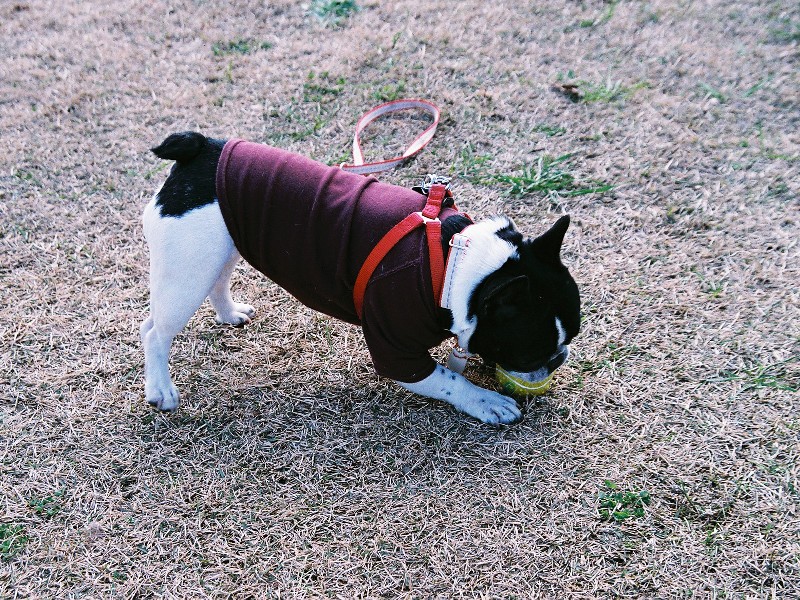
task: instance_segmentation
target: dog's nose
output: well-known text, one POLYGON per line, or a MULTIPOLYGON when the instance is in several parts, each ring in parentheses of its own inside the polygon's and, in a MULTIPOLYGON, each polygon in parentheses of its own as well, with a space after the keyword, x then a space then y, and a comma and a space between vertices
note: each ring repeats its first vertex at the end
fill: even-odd
POLYGON ((556 369, 562 365, 566 360, 569 354, 568 348, 564 347, 548 361, 547 366, 548 372, 552 373, 556 369))

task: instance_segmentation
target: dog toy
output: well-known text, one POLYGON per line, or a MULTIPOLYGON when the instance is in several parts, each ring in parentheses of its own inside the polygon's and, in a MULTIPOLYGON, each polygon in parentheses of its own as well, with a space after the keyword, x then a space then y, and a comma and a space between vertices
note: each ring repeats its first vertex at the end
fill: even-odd
POLYGON ((496 367, 496 377, 505 392, 520 397, 545 394, 550 387, 552 380, 552 373, 548 375, 543 379, 538 381, 533 381, 512 375, 498 365, 496 367))

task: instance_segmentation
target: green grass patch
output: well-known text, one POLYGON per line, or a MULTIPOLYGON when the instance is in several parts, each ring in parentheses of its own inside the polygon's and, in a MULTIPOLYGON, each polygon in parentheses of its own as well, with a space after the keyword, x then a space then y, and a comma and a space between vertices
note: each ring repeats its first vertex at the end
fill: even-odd
POLYGON ((608 23, 613 17, 619 0, 611 0, 601 15, 593 19, 584 19, 579 22, 579 28, 585 28, 596 27, 608 23))
POLYGON ((324 111, 319 110, 315 107, 313 115, 308 113, 312 111, 302 109, 301 105, 290 105, 282 109, 275 108, 263 114, 262 118, 267 121, 272 121, 266 135, 269 142, 279 146, 287 140, 302 141, 317 134, 321 129, 330 123, 330 119, 324 111))
POLYGON ((64 490, 59 490, 52 494, 41 498, 31 498, 28 502, 29 505, 36 514, 45 518, 51 518, 61 510, 62 501, 64 494, 64 490))
POLYGON ((609 341, 606 347, 606 352, 600 357, 594 360, 588 359, 578 360, 577 364, 581 374, 588 373, 596 373, 604 369, 608 369, 619 375, 624 374, 624 362, 632 356, 641 355, 645 355, 641 348, 634 345, 628 346, 609 341))
POLYGON ((42 187, 42 183, 32 172, 22 169, 13 169, 12 174, 19 179, 24 182, 28 182, 38 187, 42 187))
POLYGON ((515 198, 523 198, 537 194, 568 196, 577 196, 595 193, 604 193, 614 189, 613 185, 595 181, 581 182, 568 170, 568 165, 574 155, 568 154, 557 157, 542 154, 534 165, 524 165, 518 174, 498 174, 490 172, 490 164, 493 157, 489 154, 476 154, 474 146, 470 144, 462 148, 459 167, 454 171, 460 176, 477 185, 488 185, 501 184, 505 189, 506 194, 515 198))
POLYGON ((724 538, 724 534, 723 530, 715 526, 707 527, 704 542, 703 542, 709 552, 712 556, 717 554, 722 545, 724 538))
POLYGON ((691 272, 697 276, 701 284, 702 291, 715 299, 720 297, 724 293, 725 287, 725 283, 722 281, 713 280, 707 277, 699 271, 696 267, 691 267, 691 272))
POLYGON ((791 155, 784 153, 778 152, 768 144, 765 133, 764 132, 763 125, 760 121, 756 123, 756 132, 759 145, 759 151, 762 156, 770 160, 783 160, 789 162, 800 160, 800 155, 791 155))
POLYGON ((624 100, 629 98, 637 91, 650 86, 645 82, 640 82, 630 86, 623 86, 621 82, 616 82, 608 81, 599 83, 587 82, 582 83, 584 94, 582 101, 586 103, 601 102, 610 103, 619 100, 624 100))
POLYGON ((305 121, 304 125, 301 129, 290 132, 289 136, 292 140, 301 141, 310 137, 318 133, 328 122, 328 120, 317 116, 313 121, 305 121))
POLYGON ((151 169, 145 172, 143 176, 144 180, 149 180, 153 178, 153 177, 169 167, 173 164, 172 161, 163 161, 151 169))
POLYGON ((566 128, 559 126, 553 126, 541 123, 534 126, 533 131, 538 133, 542 133, 548 137, 553 137, 562 135, 566 132, 566 128))
POLYGON ((698 86, 704 94, 708 97, 715 98, 721 103, 727 103, 728 98, 723 92, 707 83, 703 82, 699 82, 698 86))
POLYGON ((604 489, 600 491, 598 498, 599 502, 598 512, 604 520, 615 521, 619 522, 634 518, 642 518, 645 514, 645 507, 651 503, 651 497, 648 491, 633 492, 620 490, 618 485, 609 480, 605 480, 604 489))
POLYGON ((767 159, 772 160, 781 160, 789 162, 795 161, 800 159, 800 155, 791 155, 784 153, 775 152, 774 150, 770 149, 764 150, 764 155, 767 159))
POLYGON ((341 26, 349 17, 361 9, 354 0, 312 0, 309 9, 311 13, 326 24, 335 27, 341 26))
POLYGON ((790 18, 780 19, 778 27, 770 29, 771 42, 786 44, 800 41, 800 21, 794 21, 790 18))
POLYGON ((383 102, 388 102, 396 100, 402 97, 406 89, 406 82, 402 80, 398 82, 389 83, 382 86, 373 92, 372 96, 376 101, 383 102))
POLYGON ((594 103, 610 103, 629 99, 639 90, 649 88, 650 84, 646 82, 640 82, 630 85, 623 85, 621 81, 613 81, 609 79, 603 82, 595 82, 576 78, 575 74, 571 69, 565 73, 559 73, 554 88, 575 102, 594 103))
POLYGON ((458 176, 474 184, 484 184, 490 182, 487 177, 488 167, 493 158, 491 154, 476 154, 475 146, 471 143, 469 143, 461 149, 459 165, 455 171, 458 176))
POLYGON ((612 190, 614 186, 594 181, 583 183, 579 182, 574 175, 566 169, 574 154, 566 154, 558 157, 542 155, 535 164, 524 166, 518 174, 511 175, 505 174, 495 175, 491 178, 496 182, 505 185, 507 194, 516 198, 521 198, 540 193, 564 196, 577 196, 595 193, 604 193, 612 190))
POLYGON ((643 19, 640 20, 640 24, 642 25, 659 23, 661 17, 659 13, 651 10, 646 12, 643 19))
POLYGON ((786 182, 779 178, 779 179, 769 184, 767 188, 767 197, 779 198, 790 195, 791 190, 786 182))
POLYGON ((0 523, 0 559, 7 560, 19 553, 28 541, 24 526, 22 525, 10 523, 0 523))
POLYGON ((253 39, 242 39, 231 41, 221 41, 212 45, 212 52, 214 56, 221 56, 233 54, 239 54, 244 55, 253 53, 259 50, 267 50, 273 46, 267 41, 259 42, 253 39))
POLYGON ((326 102, 331 100, 343 92, 346 81, 344 77, 333 77, 327 71, 320 73, 318 77, 312 70, 308 75, 306 81, 303 86, 303 101, 321 103, 326 102))
POLYGON ((721 373, 723 381, 738 381, 744 384, 745 389, 773 389, 790 392, 800 392, 800 386, 796 380, 792 380, 784 367, 791 359, 787 360, 768 365, 757 362, 753 367, 736 370, 728 370, 721 373))
POLYGON ((771 76, 763 79, 743 92, 743 97, 747 98, 752 96, 762 89, 771 79, 771 76))

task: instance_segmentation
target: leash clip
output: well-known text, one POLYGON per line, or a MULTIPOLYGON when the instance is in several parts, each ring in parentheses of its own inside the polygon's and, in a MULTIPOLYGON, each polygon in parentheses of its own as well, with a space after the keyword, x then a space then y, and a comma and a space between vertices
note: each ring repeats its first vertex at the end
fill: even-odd
POLYGON ((444 185, 446 190, 450 192, 450 186, 451 178, 429 173, 421 184, 413 187, 412 190, 427 196, 429 195, 431 187, 438 184, 444 185))

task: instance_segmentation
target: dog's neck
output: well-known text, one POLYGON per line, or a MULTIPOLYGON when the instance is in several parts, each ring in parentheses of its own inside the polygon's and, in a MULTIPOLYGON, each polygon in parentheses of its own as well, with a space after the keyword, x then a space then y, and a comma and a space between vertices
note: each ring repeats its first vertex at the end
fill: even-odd
POLYGON ((450 242, 453 236, 469 227, 467 234, 470 240, 469 249, 452 274, 452 284, 451 305, 449 309, 439 308, 442 326, 458 337, 458 345, 465 349, 469 350, 469 341, 477 325, 477 316, 469 313, 469 301, 477 286, 489 275, 501 267, 510 258, 518 257, 517 247, 496 235, 498 231, 513 224, 505 217, 496 217, 474 224, 466 217, 459 215, 446 219, 442 226, 442 245, 446 262, 450 251, 450 242))
MULTIPOLYGON (((441 229, 441 240, 442 252, 444 259, 444 264, 447 265, 451 250, 450 242, 455 234, 460 233, 467 227, 473 223, 468 217, 462 214, 457 214, 446 219, 442 222, 441 229)), ((453 324, 453 317, 451 309, 438 307, 439 315, 439 323, 443 330, 451 331, 453 324)))

